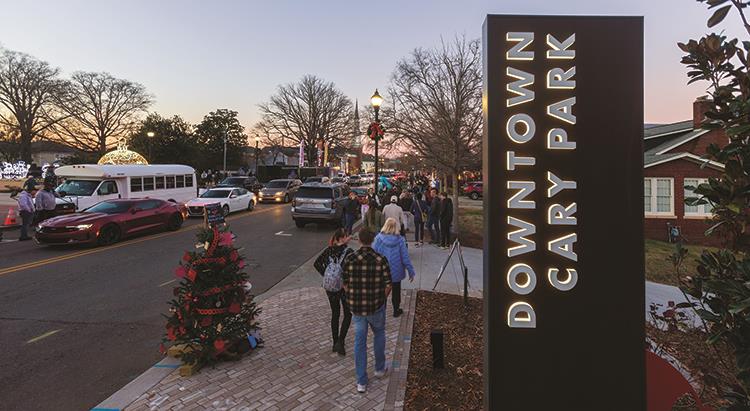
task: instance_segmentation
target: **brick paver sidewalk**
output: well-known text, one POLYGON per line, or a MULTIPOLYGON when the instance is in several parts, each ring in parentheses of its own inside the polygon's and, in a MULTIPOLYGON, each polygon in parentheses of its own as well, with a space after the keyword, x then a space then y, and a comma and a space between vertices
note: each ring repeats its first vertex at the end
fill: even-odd
MULTIPOLYGON (((386 320, 386 358, 394 372, 380 380, 373 376, 374 362, 372 355, 372 331, 368 340, 368 372, 370 381, 366 395, 356 392, 353 352, 354 329, 352 324, 347 337, 347 357, 341 357, 331 352, 330 309, 324 290, 320 287, 309 287, 284 292, 268 298, 260 304, 263 309, 260 319, 265 347, 255 351, 238 362, 227 362, 203 369, 195 376, 183 378, 175 371, 132 403, 126 410, 160 409, 265 410, 353 409, 366 410, 399 409, 402 402, 386 404, 386 393, 390 402, 397 400, 395 391, 403 397, 403 388, 395 385, 405 383, 406 364, 400 367, 401 352, 408 349, 409 334, 403 337, 407 347, 400 346, 397 361, 392 361, 400 333, 411 333, 412 314, 395 319, 389 315, 386 320), (394 374, 394 384, 389 388, 391 374, 394 374)), ((404 310, 413 309, 412 292, 406 292, 404 310)))

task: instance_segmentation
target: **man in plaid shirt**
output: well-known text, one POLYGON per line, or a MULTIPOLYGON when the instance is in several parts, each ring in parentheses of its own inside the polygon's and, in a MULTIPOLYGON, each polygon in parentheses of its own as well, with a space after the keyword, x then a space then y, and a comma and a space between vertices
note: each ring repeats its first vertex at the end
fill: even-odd
POLYGON ((347 257, 342 265, 343 285, 353 318, 355 329, 354 356, 357 379, 357 389, 358 393, 364 393, 368 382, 367 371, 367 342, 368 326, 373 329, 374 335, 375 376, 379 378, 385 375, 387 368, 385 362, 385 306, 387 298, 391 291, 391 278, 390 269, 387 259, 374 251, 371 247, 375 235, 367 230, 360 230, 359 237, 361 248, 347 257))

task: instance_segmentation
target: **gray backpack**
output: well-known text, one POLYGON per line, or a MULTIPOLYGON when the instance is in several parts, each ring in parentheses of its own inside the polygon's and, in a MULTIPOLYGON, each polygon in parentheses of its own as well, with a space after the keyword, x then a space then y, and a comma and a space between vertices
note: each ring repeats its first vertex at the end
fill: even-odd
POLYGON ((350 249, 346 249, 337 260, 333 256, 329 258, 329 263, 327 266, 323 276, 323 287, 326 291, 333 292, 337 292, 341 290, 342 286, 342 273, 343 271, 342 264, 344 260, 349 254, 350 249))

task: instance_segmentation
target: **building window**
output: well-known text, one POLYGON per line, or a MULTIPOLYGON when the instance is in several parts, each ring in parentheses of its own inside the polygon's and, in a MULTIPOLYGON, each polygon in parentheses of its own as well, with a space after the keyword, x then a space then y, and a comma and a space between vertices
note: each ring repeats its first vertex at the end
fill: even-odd
POLYGON ((674 215, 674 201, 673 178, 644 178, 644 209, 646 214, 655 215, 674 215))
MULTIPOLYGON (((685 206, 685 216, 710 216, 712 208, 710 204, 696 205, 688 205, 686 202, 685 206)), ((684 197, 685 199, 693 197, 701 197, 686 187, 690 186, 693 187, 697 187, 701 184, 708 183, 708 180, 704 178, 684 178, 684 197)))

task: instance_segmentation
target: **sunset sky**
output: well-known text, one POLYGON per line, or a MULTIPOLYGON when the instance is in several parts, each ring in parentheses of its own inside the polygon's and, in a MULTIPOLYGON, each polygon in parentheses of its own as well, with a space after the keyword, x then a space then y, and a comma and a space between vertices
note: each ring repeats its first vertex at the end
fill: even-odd
MULTIPOLYGON (((18 1, 0 0, 0 8, 4 17, 0 23, 0 46, 26 52, 62 68, 66 74, 77 70, 103 71, 144 84, 157 100, 152 109, 165 116, 180 114, 190 122, 197 122, 208 112, 217 108, 237 109, 246 128, 259 118, 257 104, 268 99, 278 85, 295 81, 308 72, 334 82, 351 98, 366 103, 375 88, 386 89, 394 64, 416 47, 432 47, 457 34, 478 39, 485 14, 534 14, 641 15, 645 17, 645 120, 652 123, 672 122, 690 118, 691 102, 705 91, 705 84, 686 86, 685 68, 679 63, 681 53, 675 44, 708 32, 705 22, 709 14, 704 5, 691 0, 597 0, 451 1, 447 0, 373 1, 249 1, 40 0, 18 1)), ((733 10, 720 29, 733 36, 746 37, 733 10)))

